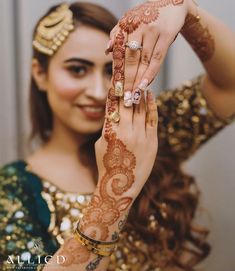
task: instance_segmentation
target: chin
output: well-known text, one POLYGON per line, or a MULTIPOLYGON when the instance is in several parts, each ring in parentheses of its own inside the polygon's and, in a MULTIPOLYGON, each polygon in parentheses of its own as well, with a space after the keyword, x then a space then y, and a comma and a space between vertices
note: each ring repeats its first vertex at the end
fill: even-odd
POLYGON ((98 124, 93 123, 89 124, 90 123, 84 124, 82 124, 80 123, 79 127, 74 127, 74 131, 80 134, 85 134, 83 135, 88 134, 86 135, 92 134, 101 133, 103 126, 103 122, 101 123, 96 123, 98 124))

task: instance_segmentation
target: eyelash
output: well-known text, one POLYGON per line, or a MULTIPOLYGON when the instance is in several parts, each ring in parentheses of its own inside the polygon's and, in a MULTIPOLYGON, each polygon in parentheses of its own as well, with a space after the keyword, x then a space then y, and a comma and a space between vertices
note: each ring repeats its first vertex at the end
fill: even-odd
POLYGON ((105 68, 105 74, 109 75, 107 76, 112 76, 112 65, 108 66, 105 68))
MULTIPOLYGON (((75 65, 73 66, 69 66, 68 69, 73 75, 80 77, 84 76, 88 71, 88 69, 84 66, 79 66, 75 65), (82 75, 81 73, 82 70, 82 75)), ((112 65, 105 67, 105 76, 111 77, 112 75, 112 65)))
POLYGON ((69 66, 68 69, 69 71, 77 76, 81 76, 85 75, 86 71, 87 73, 87 68, 83 66, 69 66), (82 73, 81 75, 81 71, 83 71, 82 73))

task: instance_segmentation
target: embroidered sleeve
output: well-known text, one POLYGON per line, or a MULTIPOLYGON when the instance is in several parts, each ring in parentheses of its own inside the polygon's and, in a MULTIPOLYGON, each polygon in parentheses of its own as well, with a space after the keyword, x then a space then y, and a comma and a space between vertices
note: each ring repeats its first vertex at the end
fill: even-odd
POLYGON ((228 124, 232 122, 233 119, 223 120, 216 116, 214 112, 209 107, 206 100, 203 96, 201 90, 201 75, 196 80, 185 82, 181 87, 173 91, 165 91, 160 94, 157 100, 158 101, 159 123, 159 137, 160 147, 174 155, 180 160, 184 160, 188 158, 203 144, 228 124))
POLYGON ((47 233, 33 217, 32 212, 35 208, 33 201, 33 195, 30 196, 25 193, 23 186, 20 181, 20 177, 15 168, 10 166, 0 170, 0 250, 0 268, 2 271, 9 270, 42 270, 43 265, 39 265, 44 262, 46 255, 52 255, 55 247, 47 233))

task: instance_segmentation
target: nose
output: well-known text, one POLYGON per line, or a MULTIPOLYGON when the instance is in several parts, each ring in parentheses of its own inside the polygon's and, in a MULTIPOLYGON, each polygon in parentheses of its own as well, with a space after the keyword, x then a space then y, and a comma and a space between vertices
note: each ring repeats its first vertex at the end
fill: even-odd
POLYGON ((89 97, 97 100, 98 101, 103 102, 106 100, 107 92, 107 84, 105 80, 104 75, 101 73, 103 72, 96 72, 93 77, 90 83, 90 87, 87 89, 86 93, 89 97))

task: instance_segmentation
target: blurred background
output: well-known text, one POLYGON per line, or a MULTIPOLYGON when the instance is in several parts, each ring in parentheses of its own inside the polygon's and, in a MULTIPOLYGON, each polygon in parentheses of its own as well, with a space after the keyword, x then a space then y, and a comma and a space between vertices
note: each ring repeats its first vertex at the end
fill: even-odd
MULTIPOLYGON (((39 17, 44 14, 51 5, 62 2, 58 0, 0 0, 0 42, 1 46, 0 55, 0 161, 1 165, 13 160, 24 157, 28 153, 27 140, 30 128, 28 117, 28 88, 30 72, 31 46, 32 29, 39 17)), ((211 271, 230 271, 235 270, 235 218, 233 208, 235 208, 235 135, 235 123, 225 129, 192 157, 186 166, 188 171, 197 177, 202 193, 201 208, 204 213, 203 222, 211 229, 210 240, 213 249, 209 258, 202 266, 200 270, 211 271)), ((182 38, 178 37, 169 52, 163 68, 155 83, 157 91, 177 86, 183 81, 194 77, 203 71, 201 64, 190 48, 182 38)), ((235 1, 227 0, 204 0, 198 4, 222 20, 235 31, 235 19, 234 15, 235 1)), ((105 6, 112 11, 119 17, 129 8, 142 2, 137 0, 104 0, 92 1, 105 6)))

